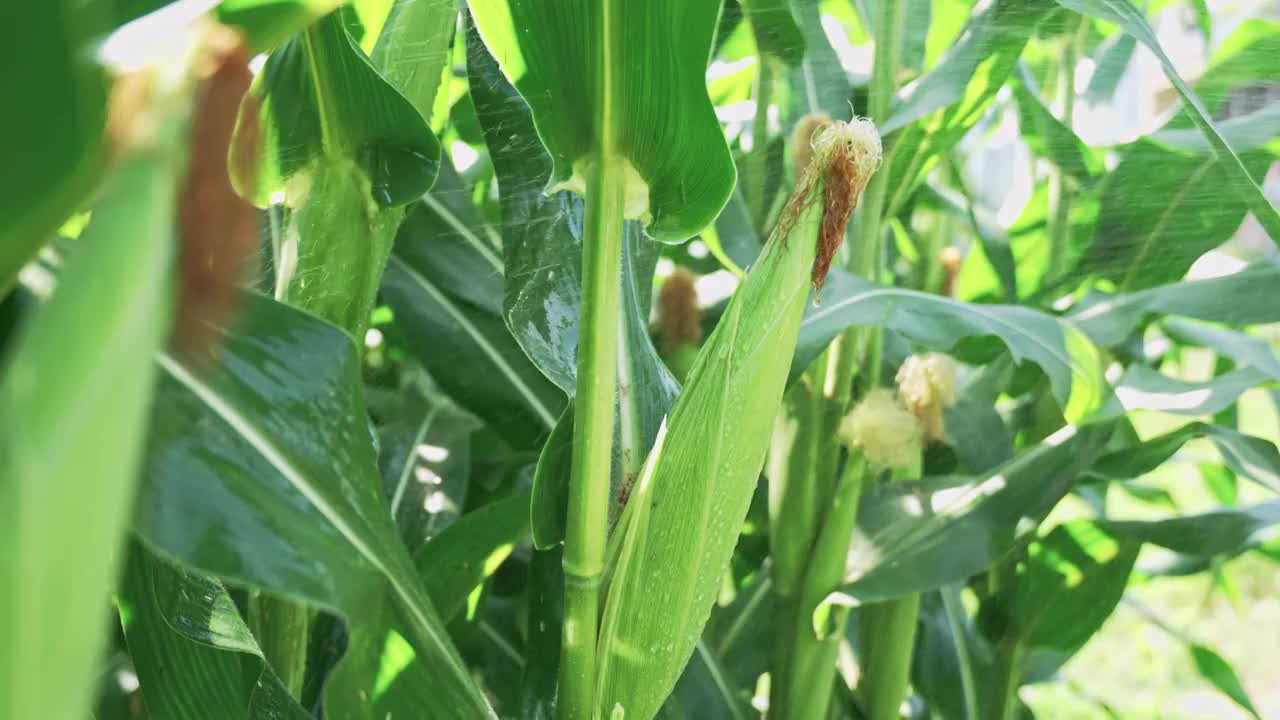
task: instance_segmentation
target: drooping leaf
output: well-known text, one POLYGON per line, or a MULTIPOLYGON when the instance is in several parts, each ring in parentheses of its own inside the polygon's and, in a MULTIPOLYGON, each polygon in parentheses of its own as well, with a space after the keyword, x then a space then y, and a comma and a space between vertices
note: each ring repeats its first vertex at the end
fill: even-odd
POLYGON ((124 159, 96 208, 92 222, 67 259, 58 290, 26 318, 7 357, 0 358, 0 514, 0 637, 0 716, 85 718, 96 682, 95 671, 107 637, 106 613, 136 485, 156 371, 149 358, 160 348, 168 330, 172 293, 176 189, 180 182, 183 164, 175 137, 184 126, 164 128, 161 147, 124 159))
POLYGON ((1275 536, 1277 526, 1280 522, 1280 501, 1271 501, 1249 507, 1216 510, 1193 515, 1177 516, 1151 521, 1099 521, 1097 525, 1113 536, 1157 545, 1188 557, 1210 558, 1215 556, 1232 557, 1275 536))
POLYGON ((129 545, 127 569, 117 601, 130 654, 143 691, 146 710, 151 716, 180 720, 305 720, 311 716, 293 699, 266 663, 264 656, 225 589, 214 579, 198 576, 164 562, 135 541, 129 545))
POLYGON ((1156 410, 1174 414, 1195 416, 1212 415, 1232 406, 1245 391, 1258 386, 1267 380, 1267 376, 1252 368, 1243 368, 1230 371, 1205 382, 1186 381, 1165 375, 1145 365, 1131 365, 1115 383, 1115 396, 1118 413, 1140 410, 1156 410))
POLYGON ((1271 160, 1265 152, 1252 152, 1227 162, 1213 155, 1193 155, 1168 150, 1148 141, 1134 145, 1108 177, 1094 237, 1087 255, 1082 259, 1082 270, 1112 280, 1121 291, 1141 290, 1181 279, 1195 260, 1232 237, 1248 210, 1247 189, 1230 165, 1240 162, 1254 175, 1265 171, 1271 160))
POLYGON ((554 160, 549 186, 585 189, 585 164, 598 147, 604 126, 634 171, 627 181, 628 219, 643 219, 650 237, 679 242, 712 223, 732 192, 736 172, 707 94, 704 75, 719 14, 717 3, 658 0, 642 3, 608 0, 602 3, 579 0, 551 4, 534 0, 477 0, 469 5, 486 44, 532 110, 538 133, 554 160), (606 101, 598 97, 601 73, 609 79, 606 101))
POLYGON ((1101 163, 1071 128, 1067 127, 1045 105, 1026 66, 1020 64, 1011 85, 1019 113, 1021 136, 1035 154, 1051 161, 1061 171, 1078 183, 1087 184, 1101 169, 1101 163))
POLYGON ((965 337, 993 336, 1001 339, 1016 361, 1030 360, 1042 368, 1050 380, 1053 392, 1072 420, 1080 420, 1099 407, 1107 393, 1096 349, 1076 327, 1027 307, 970 304, 920 292, 878 285, 846 273, 833 270, 824 287, 822 304, 807 308, 792 369, 793 377, 816 357, 831 339, 846 327, 880 327, 892 330, 919 344, 945 351, 965 337))
POLYGON ((1219 131, 1214 121, 1197 96, 1179 75, 1171 60, 1164 52, 1151 28, 1139 10, 1131 2, 1113 2, 1109 0, 1056 0, 1060 5, 1076 12, 1112 23, 1150 49, 1160 62, 1167 77, 1183 100, 1184 108, 1212 146, 1214 153, 1249 208, 1274 242, 1280 244, 1280 213, 1264 195, 1244 161, 1239 157, 1219 131))
MULTIPOLYGON (((351 625, 350 649, 330 683, 326 706, 340 717, 362 717, 368 709, 352 686, 369 686, 375 679, 367 664, 381 656, 384 640, 396 611, 403 616, 415 651, 434 668, 429 686, 440 703, 420 710, 451 718, 464 709, 473 717, 491 713, 454 650, 386 511, 359 385, 359 353, 350 336, 305 314, 258 296, 247 296, 240 324, 223 334, 224 349, 215 367, 206 369, 163 355, 145 482, 134 527, 149 544, 192 568, 340 612, 351 625)), ((377 695, 365 687, 370 702, 377 695)))
POLYGON ((7 179, 0 194, 0 217, 5 218, 0 230, 0 298, 13 287, 18 271, 54 234, 60 224, 85 201, 100 169, 106 108, 106 84, 103 72, 89 54, 88 43, 102 29, 97 5, 83 7, 71 1, 51 0, 47 2, 13 4, 5 14, 6 25, 15 29, 4 51, 6 102, 14 111, 4 113, 0 125, 0 156, 5 158, 7 179))
POLYGON ((1100 346, 1108 347, 1121 343, 1151 315, 1157 313, 1235 325, 1251 325, 1280 321, 1280 304, 1271 301, 1270 294, 1280 280, 1280 263, 1263 259, 1236 273, 1211 279, 1174 283, 1137 292, 1111 296, 1095 295, 1087 298, 1066 317, 1100 346))
POLYGON ((1210 349, 1219 355, 1230 358, 1237 366, 1255 369, 1264 376, 1273 379, 1280 379, 1280 359, 1267 341, 1259 337, 1220 327, 1173 318, 1163 320, 1162 326, 1166 333, 1179 342, 1194 344, 1210 349))
POLYGON ((875 602, 934 589, 966 578, 994 564, 1033 529, 1072 487, 1076 477, 1101 451, 1111 431, 1105 426, 1092 426, 1077 430, 1065 430, 978 478, 933 478, 917 483, 897 483, 880 486, 865 497, 859 510, 858 528, 848 562, 846 583, 839 592, 860 603, 875 602))
POLYGON ((1091 472, 1105 478, 1124 479, 1135 478, 1153 470, 1171 458, 1188 441, 1198 438, 1206 438, 1219 450, 1226 462, 1236 473, 1276 492, 1280 492, 1280 452, 1271 441, 1242 433, 1233 429, 1205 422, 1192 422, 1175 430, 1135 445, 1107 453, 1091 468, 1091 472))
POLYGON ((1120 81, 1132 61, 1137 42, 1133 35, 1118 32, 1099 46, 1095 62, 1095 69, 1084 92, 1083 97, 1087 102, 1095 104, 1110 103, 1114 97, 1120 81))

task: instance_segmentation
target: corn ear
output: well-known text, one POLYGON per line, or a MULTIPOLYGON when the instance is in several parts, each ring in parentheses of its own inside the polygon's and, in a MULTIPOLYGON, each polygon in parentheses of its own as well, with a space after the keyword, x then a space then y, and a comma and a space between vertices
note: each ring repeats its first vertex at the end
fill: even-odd
MULTIPOLYGON (((846 221, 865 182, 866 147, 856 142, 868 132, 865 123, 837 123, 815 142, 815 160, 788 205, 782 221, 693 364, 687 384, 669 418, 665 438, 650 455, 644 483, 632 494, 629 521, 622 525, 625 535, 608 591, 598 652, 597 717, 652 718, 669 694, 694 649, 735 545, 760 472, 789 369, 802 313, 822 255, 843 238, 844 227, 835 228, 832 213, 846 221)), ((874 149, 878 161, 878 137, 874 149)))

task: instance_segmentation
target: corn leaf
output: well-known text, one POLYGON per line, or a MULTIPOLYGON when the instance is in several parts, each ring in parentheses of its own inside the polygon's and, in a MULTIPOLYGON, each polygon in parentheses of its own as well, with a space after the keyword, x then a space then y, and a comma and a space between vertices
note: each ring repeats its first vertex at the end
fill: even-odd
POLYGON ((1030 360, 1040 367, 1049 378, 1053 393, 1074 423, 1084 419, 1101 406, 1108 392, 1097 350, 1075 326, 1035 310, 1021 306, 969 304, 917 291, 881 286, 843 272, 833 271, 824 287, 822 304, 807 308, 791 372, 793 379, 817 356, 831 339, 848 326, 879 327, 893 330, 912 341, 933 349, 947 350, 966 337, 995 336, 1005 344, 1016 361, 1030 360))
POLYGON ((606 714, 621 706, 627 717, 651 718, 670 692, 694 649, 735 545, 764 460, 765 448, 779 405, 802 312, 808 297, 820 203, 801 214, 788 238, 774 237, 739 289, 695 361, 688 380, 670 416, 665 439, 657 442, 645 468, 651 482, 642 477, 628 507, 634 507, 605 607, 600 644, 599 709, 606 714))
POLYGON ((374 399, 381 396, 369 390, 370 412, 375 419, 379 448, 379 467, 382 475, 384 493, 406 548, 414 552, 428 539, 446 528, 457 519, 465 505, 470 478, 472 434, 483 425, 477 418, 458 406, 437 387, 424 381, 421 386, 408 385, 375 409, 374 399))
POLYGON ((794 0, 796 18, 805 41, 805 53, 800 65, 791 70, 791 84, 795 91, 795 100, 791 118, 793 122, 804 114, 818 112, 826 112, 834 118, 842 118, 849 111, 850 85, 849 80, 823 29, 821 22, 820 0, 794 0))
POLYGON ((1273 302, 1271 295, 1280 279, 1280 261, 1261 260, 1236 273, 1211 279, 1175 283, 1117 296, 1090 295, 1066 317, 1099 345, 1107 347, 1119 344, 1138 328, 1143 327, 1148 316, 1158 313, 1234 325, 1251 325, 1280 321, 1280 304, 1273 302))
POLYGON ((562 636, 564 592, 564 574, 562 564, 562 549, 558 547, 551 550, 536 550, 531 558, 527 605, 529 631, 525 649, 526 664, 520 684, 520 720, 549 720, 554 714, 562 636))
POLYGON ((1101 198, 1101 207, 1091 244, 1082 262, 1081 271, 1098 275, 1113 282, 1122 291, 1140 290, 1179 280, 1202 254, 1221 245, 1233 236, 1249 209, 1247 200, 1249 188, 1232 167, 1241 162, 1250 173, 1261 176, 1272 161, 1266 151, 1254 151, 1226 160, 1212 154, 1191 154, 1170 150, 1150 142, 1139 142, 1126 152, 1120 164, 1110 173, 1101 198))
POLYGON ((864 496, 859 512, 857 535, 849 556, 846 583, 838 592, 859 603, 877 602, 933 589, 965 579, 991 566, 1039 524, 1057 502, 1071 490, 1077 477, 1101 451, 1111 431, 1105 424, 1073 430, 1068 428, 1008 462, 977 478, 941 477, 920 482, 884 484, 864 496))
POLYGON ((565 402, 558 391, 527 358, 500 316, 505 268, 501 253, 467 203, 451 167, 441 172, 443 185, 412 208, 400 230, 382 282, 382 295, 395 313, 397 326, 404 331, 406 344, 450 396, 466 399, 466 408, 502 432, 518 447, 534 447, 553 426, 565 402))
MULTIPOLYGON (((996 0, 971 18, 957 41, 930 71, 902 89, 892 105, 890 118, 879 128, 883 135, 902 129, 895 144, 902 150, 893 152, 885 170, 889 173, 886 184, 893 198, 904 198, 925 170, 941 155, 956 145, 986 111, 1013 71, 1026 44, 1039 25, 1055 9, 1052 0, 996 0)), ((892 213, 902 200, 896 200, 885 205, 892 213)))
POLYGON ((327 708, 360 708, 359 688, 375 699, 374 677, 362 665, 381 656, 393 608, 403 615, 414 650, 435 669, 429 686, 439 702, 421 710, 441 717, 486 716, 491 712, 463 666, 418 578, 384 504, 360 389, 357 347, 345 333, 302 313, 258 296, 249 296, 239 325, 224 335, 225 347, 216 370, 208 371, 167 356, 160 359, 164 372, 158 392, 143 493, 135 528, 150 545, 196 570, 338 611, 352 624, 351 646, 328 689, 327 708))
POLYGON ((486 44, 501 63, 504 72, 530 106, 539 135, 553 158, 550 187, 585 187, 582 163, 596 150, 602 127, 607 124, 638 176, 629 181, 628 196, 637 208, 646 204, 648 208, 630 215, 645 220, 649 235, 668 242, 686 239, 712 223, 732 192, 736 173, 706 90, 704 75, 719 14, 719 3, 706 1, 654 0, 647 2, 568 0, 552 3, 537 0, 473 0, 469 6, 486 44), (606 117, 597 117, 597 71, 601 52, 607 52, 613 80, 606 117), (647 204, 638 201, 647 192, 647 204))
POLYGON ((1097 632, 1122 598, 1142 544, 1126 538, 1118 540, 1089 521, 1077 521, 1056 527, 1047 535, 1030 544, 1007 601, 1011 637, 1004 640, 1018 645, 1026 664, 1035 666, 1038 672, 1061 666, 1097 632))
POLYGON ((760 53, 768 54, 790 65, 798 65, 805 54, 806 50, 805 38, 793 15, 790 0, 742 0, 742 4, 755 36, 760 53))
POLYGON ((1191 658, 1198 672, 1221 692, 1250 714, 1256 720, 1263 718, 1251 701, 1244 687, 1234 669, 1221 655, 1200 643, 1193 643, 1190 647, 1191 658))
POLYGON ((117 578, 119 556, 137 481, 156 371, 149 358, 160 348, 169 328, 176 188, 180 184, 182 157, 171 137, 160 148, 125 159, 96 207, 94 219, 67 259, 60 286, 46 304, 33 310, 0 368, 0 557, 0 634, 0 715, 13 718, 86 717, 96 684, 95 673, 107 637, 104 611, 117 578))
POLYGON ((1280 525, 1280 501, 1270 501, 1245 508, 1235 509, 1220 509, 1198 514, 1171 517, 1152 521, 1124 521, 1110 520, 1098 521, 1098 525, 1114 537, 1153 544, 1190 557, 1232 557, 1260 544, 1274 535, 1275 526, 1280 525))
MULTIPOLYGON (((440 145, 428 126, 428 117, 366 57, 350 36, 338 10, 273 52, 242 106, 231 154, 232 179, 238 193, 260 206, 267 206, 274 193, 283 193, 293 176, 306 172, 320 154, 356 163, 367 180, 368 200, 384 206, 403 205, 427 191, 438 172, 440 145)), ((392 67, 400 67, 397 55, 386 49, 380 57, 392 67)), ((300 192, 295 185, 290 192, 311 197, 316 193, 300 192)), ((302 198, 285 198, 290 204, 302 198)), ((435 77, 438 84, 440 56, 435 77)), ((365 189, 357 182, 353 190, 365 189)))
POLYGON ((1205 422, 1191 422, 1175 430, 1140 443, 1110 452, 1098 459, 1090 472, 1104 478, 1123 479, 1135 478, 1152 471, 1171 458, 1186 442, 1201 438, 1209 440, 1221 453, 1227 465, 1237 473, 1275 492, 1280 492, 1280 453, 1274 443, 1266 439, 1245 434, 1233 429, 1205 422))
POLYGON ((103 73, 86 51, 90 39, 100 31, 98 5, 86 7, 63 0, 15 4, 6 13, 5 22, 16 30, 4 47, 6 105, 23 110, 4 113, 0 125, 0 156, 5 158, 6 178, 0 200, 0 268, 0 298, 13 287, 19 270, 54 233, 60 224, 85 200, 99 172, 106 107, 106 85, 103 73))
POLYGON ((1129 2, 1111 2, 1107 0, 1057 0, 1058 4, 1075 12, 1112 23, 1150 49, 1156 56, 1169 80, 1183 100, 1185 109, 1208 141, 1241 197, 1275 243, 1280 244, 1280 214, 1265 196, 1245 163, 1222 135, 1210 115, 1197 96, 1180 76, 1169 57, 1165 54, 1151 28, 1139 10, 1129 2))
POLYGON ((1115 383, 1115 413, 1121 414, 1138 410, 1156 410, 1178 415, 1195 416, 1213 415, 1233 406, 1243 393, 1266 382, 1268 378, 1264 373, 1248 367, 1230 371, 1204 382, 1185 381, 1165 375, 1145 365, 1131 365, 1115 383))
POLYGON ((150 716, 184 720, 255 720, 262 718, 305 720, 311 716, 292 698, 271 669, 227 592, 216 580, 188 573, 157 558, 136 541, 129 545, 126 574, 117 601, 131 659, 141 684, 145 688, 144 705, 150 716))
POLYGON ((417 571, 442 618, 447 624, 465 605, 467 596, 509 556, 515 544, 529 532, 529 495, 522 494, 499 500, 467 513, 424 545, 415 555, 417 571))

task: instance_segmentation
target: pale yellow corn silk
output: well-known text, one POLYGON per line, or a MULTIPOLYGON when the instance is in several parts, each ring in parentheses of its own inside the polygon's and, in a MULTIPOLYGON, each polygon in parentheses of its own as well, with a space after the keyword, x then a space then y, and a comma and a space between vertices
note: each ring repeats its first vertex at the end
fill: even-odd
POLYGON ((887 468, 910 468, 919 463, 924 428, 920 420, 903 405, 893 391, 886 389, 874 389, 843 420, 838 431, 840 440, 847 446, 861 449, 866 460, 874 467, 887 468))
POLYGON ((793 169, 797 179, 802 178, 807 171, 813 158, 813 142, 817 133, 823 130, 833 122, 831 116, 823 112, 804 115, 797 123, 793 130, 791 140, 793 169))
POLYGON ((953 359, 943 353, 927 353, 908 357, 900 367, 896 377, 900 399, 904 406, 923 422, 926 437, 933 441, 945 440, 944 409, 955 403, 957 365, 953 359))
POLYGON ((873 122, 867 118, 854 118, 848 122, 838 121, 832 122, 811 137, 814 162, 809 167, 818 168, 828 167, 835 158, 835 153, 846 153, 854 162, 854 176, 853 189, 860 194, 882 161, 882 148, 880 136, 873 122))

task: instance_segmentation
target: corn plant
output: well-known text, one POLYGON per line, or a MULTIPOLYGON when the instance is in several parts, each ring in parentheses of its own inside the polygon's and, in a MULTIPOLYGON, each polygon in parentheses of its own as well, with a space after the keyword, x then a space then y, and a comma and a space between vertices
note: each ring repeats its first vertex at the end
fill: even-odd
POLYGON ((1274 93, 1280 25, 1189 2, 1138 7, 1127 0, 645 0, 243 0, 109 3, 50 0, 5 11, 11 27, 0 238, 0 719, 194 720, 451 718, 893 720, 900 717, 1011 720, 1047 710, 1027 689, 1067 677, 1073 659, 1123 606, 1184 648, 1199 677, 1247 716, 1264 717, 1230 659, 1138 599, 1135 589, 1194 575, 1229 593, 1237 557, 1280 559, 1280 453, 1275 435, 1280 214, 1261 186, 1280 157, 1274 93), (1162 46, 1150 22, 1158 13, 1192 22, 1206 49, 1198 79, 1162 46))

